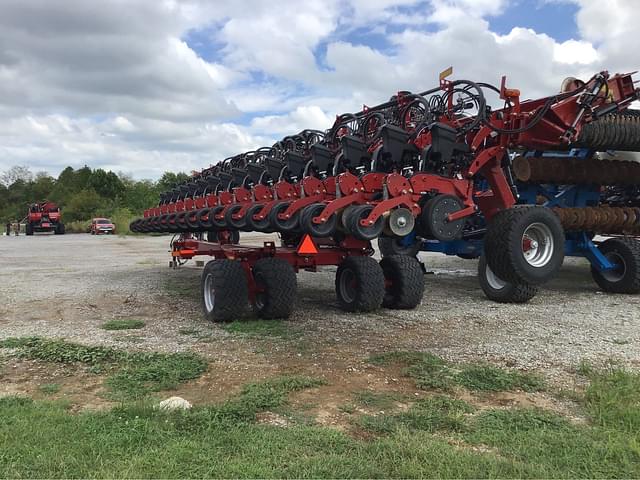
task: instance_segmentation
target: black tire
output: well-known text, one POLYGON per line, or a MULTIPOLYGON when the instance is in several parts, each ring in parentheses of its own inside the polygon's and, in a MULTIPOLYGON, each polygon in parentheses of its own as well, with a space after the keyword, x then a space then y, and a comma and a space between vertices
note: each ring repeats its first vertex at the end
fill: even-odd
POLYGON ((240 219, 234 219, 233 216, 240 211, 244 206, 240 204, 236 204, 231 206, 226 210, 225 215, 225 221, 228 226, 233 229, 243 229, 247 226, 246 219, 246 211, 240 219))
POLYGON ((635 294, 640 293, 640 243, 637 239, 624 237, 608 239, 598 246, 600 252, 619 267, 612 271, 598 271, 592 265, 591 270, 593 279, 603 291, 614 293, 635 294))
POLYGON ((65 234, 65 227, 63 223, 58 223, 55 228, 54 233, 57 235, 61 235, 65 234))
POLYGON ((203 208, 196 213, 196 217, 199 228, 205 231, 213 229, 213 225, 211 223, 209 214, 212 208, 203 208))
POLYGON ((269 214, 269 223, 272 230, 279 232, 293 232, 298 229, 300 212, 299 210, 288 219, 280 219, 278 215, 285 212, 289 206, 289 202, 280 202, 275 204, 269 214))
POLYGON ((27 223, 25 227, 25 232, 27 236, 29 236, 33 235, 34 232, 33 227, 30 223, 27 223))
POLYGON ((254 231, 264 232, 266 233, 271 232, 269 219, 268 215, 262 220, 257 220, 252 217, 257 214, 261 212, 264 208, 264 204, 254 204, 249 207, 246 212, 246 221, 247 227, 251 228, 254 231))
POLYGON ((359 240, 369 241, 380 236, 384 228, 384 217, 380 216, 374 224, 369 226, 363 226, 360 224, 360 220, 367 218, 374 207, 373 205, 360 205, 349 211, 348 216, 345 221, 349 233, 359 240))
POLYGON ((213 229, 218 229, 223 230, 227 228, 226 222, 224 218, 220 219, 215 218, 215 216, 220 214, 228 205, 219 205, 210 209, 207 223, 212 225, 213 229))
POLYGON ((210 321, 216 322, 229 321, 243 317, 246 313, 248 305, 248 287, 246 275, 240 261, 224 259, 217 259, 208 262, 204 268, 201 279, 201 302, 205 318, 210 321))
POLYGON ((417 257, 421 247, 421 242, 416 238, 412 244, 404 245, 401 237, 392 237, 382 236, 378 238, 378 249, 382 257, 386 257, 396 255, 403 255, 411 257, 417 257))
POLYGON ((423 211, 420 217, 421 227, 424 231, 428 232, 429 236, 443 242, 457 239, 461 237, 465 221, 463 218, 452 222, 447 222, 446 219, 449 214, 459 211, 464 207, 460 199, 457 196, 441 194, 434 197, 427 201, 423 208, 423 211))
POLYGON ((481 288, 488 299, 501 303, 525 303, 534 297, 538 291, 538 287, 524 283, 516 283, 506 282, 502 280, 493 273, 487 264, 485 257, 481 256, 478 263, 478 277, 481 288))
POLYGON ((361 311, 365 312, 372 311, 380 307, 385 293, 385 278, 381 267, 373 258, 351 256, 344 260, 337 269, 335 283, 337 298, 341 308, 347 311, 361 311))
POLYGON ((499 212, 494 216, 489 225, 484 243, 484 248, 487 262, 491 269, 499 278, 511 283, 527 283, 533 285, 539 285, 548 281, 556 275, 563 263, 565 238, 563 229, 557 216, 549 208, 536 206, 517 206, 499 212), (531 246, 529 250, 530 258, 525 253, 523 243, 526 231, 527 238, 531 246), (532 240, 537 238, 537 243, 532 240))
POLYGON ((382 304, 385 308, 398 309, 412 309, 418 306, 422 300, 424 292, 424 273, 420 264, 415 257, 403 255, 392 255, 384 258, 379 262, 384 275, 386 288, 382 304))
POLYGON ((276 258, 264 258, 257 261, 253 268, 253 276, 257 287, 263 291, 257 293, 253 307, 256 314, 260 317, 265 319, 288 318, 292 312, 297 292, 297 283, 295 271, 289 263, 284 260, 276 258))
POLYGON ((336 232, 337 220, 336 214, 332 214, 324 223, 319 224, 313 223, 313 218, 320 215, 320 214, 325 208, 327 204, 319 203, 315 203, 304 208, 300 216, 300 220, 301 228, 312 236, 318 238, 323 238, 332 236, 336 232))
POLYGON ((206 232, 206 238, 207 242, 216 243, 218 242, 218 232, 216 231, 210 231, 206 232))

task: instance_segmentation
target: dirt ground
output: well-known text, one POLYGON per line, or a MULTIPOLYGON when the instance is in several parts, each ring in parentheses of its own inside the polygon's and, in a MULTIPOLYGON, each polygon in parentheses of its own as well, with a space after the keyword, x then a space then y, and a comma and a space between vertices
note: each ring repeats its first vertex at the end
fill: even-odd
MULTIPOLYGON (((182 387, 177 394, 194 403, 216 401, 236 392, 243 384, 280 374, 303 374, 325 378, 329 385, 300 394, 295 401, 307 405, 315 416, 328 425, 352 393, 360 390, 398 391, 417 396, 422 395, 402 373, 376 367, 365 360, 372 354, 401 350, 427 351, 455 362, 485 361, 509 367, 538 372, 557 388, 572 387, 575 370, 582 360, 599 366, 611 361, 632 368, 640 367, 640 297, 604 294, 598 290, 583 259, 567 259, 560 275, 526 305, 500 305, 485 299, 476 279, 477 262, 435 254, 420 254, 428 272, 423 303, 414 311, 381 310, 370 314, 349 314, 338 309, 333 286, 335 267, 316 273, 303 272, 298 275, 299 295, 294 314, 277 335, 259 336, 229 332, 203 319, 198 291, 201 268, 191 262, 177 270, 169 269, 169 237, 122 237, 79 235, 39 235, 31 237, 0 237, 0 338, 33 335, 62 338, 85 344, 107 345, 130 350, 196 351, 208 358, 211 366, 203 377, 182 387), (111 319, 140 319, 147 323, 141 330, 107 331, 100 326, 111 319)), ((0 394, 24 393, 38 397, 41 385, 51 383, 62 385, 62 392, 82 408, 96 408, 108 403, 100 397, 100 379, 70 366, 48 367, 35 362, 6 358, 0 361, 0 394)), ((510 396, 494 399, 498 402, 532 403, 552 401, 543 394, 510 396)), ((263 242, 265 235, 243 234, 243 243, 263 242)))

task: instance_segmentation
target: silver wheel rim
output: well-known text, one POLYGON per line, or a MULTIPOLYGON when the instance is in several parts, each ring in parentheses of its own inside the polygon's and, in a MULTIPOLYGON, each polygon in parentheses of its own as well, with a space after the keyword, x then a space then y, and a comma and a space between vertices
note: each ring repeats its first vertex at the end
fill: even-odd
POLYGON ((524 258, 528 264, 534 267, 539 268, 543 267, 549 263, 554 251, 554 243, 553 236, 549 227, 542 223, 536 222, 527 227, 523 234, 521 244, 524 258))
POLYGON ((487 282, 492 289, 497 290, 501 290, 507 286, 507 282, 504 281, 495 275, 488 265, 486 265, 485 270, 485 275, 487 282))
POLYGON ((203 293, 205 308, 208 313, 213 312, 215 305, 215 290, 213 284, 213 274, 209 274, 205 277, 203 293))
POLYGON ((341 275, 339 283, 341 295, 346 303, 352 303, 355 299, 356 294, 355 291, 356 290, 353 285, 356 281, 356 277, 354 273, 351 269, 344 269, 341 275))
POLYGON ((622 256, 615 252, 608 252, 605 256, 611 263, 615 265, 615 268, 608 270, 604 270, 600 272, 602 277, 607 281, 613 283, 621 281, 624 277, 626 273, 626 264, 622 256))

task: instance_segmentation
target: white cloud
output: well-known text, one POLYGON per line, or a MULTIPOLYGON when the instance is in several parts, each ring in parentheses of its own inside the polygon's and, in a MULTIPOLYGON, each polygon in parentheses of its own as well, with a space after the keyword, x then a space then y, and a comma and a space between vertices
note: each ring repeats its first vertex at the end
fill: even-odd
POLYGON ((636 0, 576 0, 579 37, 560 42, 550 36, 516 25, 507 35, 493 32, 487 19, 505 13, 509 0, 347 0, 210 2, 205 0, 111 0, 102 2, 30 0, 4 0, 0 24, 0 172, 15 164, 29 164, 34 171, 47 169, 55 174, 67 165, 110 168, 141 176, 157 176, 165 170, 199 169, 229 155, 271 143, 279 137, 307 128, 327 128, 337 114, 382 102, 399 90, 419 91, 436 85, 438 72, 453 64, 455 77, 498 83, 504 73, 510 86, 521 89, 524 98, 554 94, 565 76, 585 77, 604 67, 614 72, 640 68, 640 37, 636 33, 640 12, 636 0), (206 32, 200 56, 187 41, 192 31, 206 32), (368 43, 368 37, 357 37, 362 32, 375 33, 387 42, 383 46, 368 43))

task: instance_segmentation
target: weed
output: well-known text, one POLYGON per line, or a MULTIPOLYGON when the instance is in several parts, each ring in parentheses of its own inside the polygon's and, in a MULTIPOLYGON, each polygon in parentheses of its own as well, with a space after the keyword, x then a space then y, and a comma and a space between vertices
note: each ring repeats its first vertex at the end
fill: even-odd
POLYGON ((135 319, 123 319, 121 320, 111 320, 106 322, 102 324, 101 328, 105 330, 118 330, 141 329, 146 325, 144 321, 135 319))
POLYGON ((420 430, 429 432, 444 431, 461 431, 465 429, 464 415, 474 411, 473 407, 461 400, 453 399, 446 396, 439 395, 419 400, 406 412, 390 415, 368 416, 363 417, 360 421, 361 427, 380 433, 390 433, 402 427, 414 430, 420 430))
POLYGON ((48 383, 46 384, 41 384, 38 388, 40 392, 46 395, 51 395, 56 393, 60 391, 61 387, 59 384, 53 383, 48 383))
POLYGON ((388 409, 392 407, 396 401, 403 397, 398 394, 382 392, 373 392, 369 390, 362 390, 354 394, 354 400, 359 404, 366 407, 380 409, 388 409))
POLYGON ((181 383, 198 377, 206 370, 207 364, 200 356, 190 353, 165 354, 159 353, 131 353, 106 347, 85 346, 60 340, 53 340, 34 337, 25 339, 9 339, 0 346, 8 345, 12 348, 16 348, 19 357, 59 363, 81 363, 89 365, 92 373, 111 372, 105 383, 109 387, 112 397, 119 399, 141 398, 151 392, 174 389, 181 383))
POLYGON ((476 391, 501 391, 519 389, 527 391, 535 391, 543 389, 543 381, 539 376, 529 373, 524 373, 514 370, 504 369, 487 364, 473 364, 453 365, 434 355, 422 352, 391 352, 385 354, 373 356, 369 361, 378 365, 387 365, 393 363, 399 363, 406 366, 405 373, 414 380, 417 386, 422 389, 431 389, 449 391, 455 387, 459 386, 476 391))

